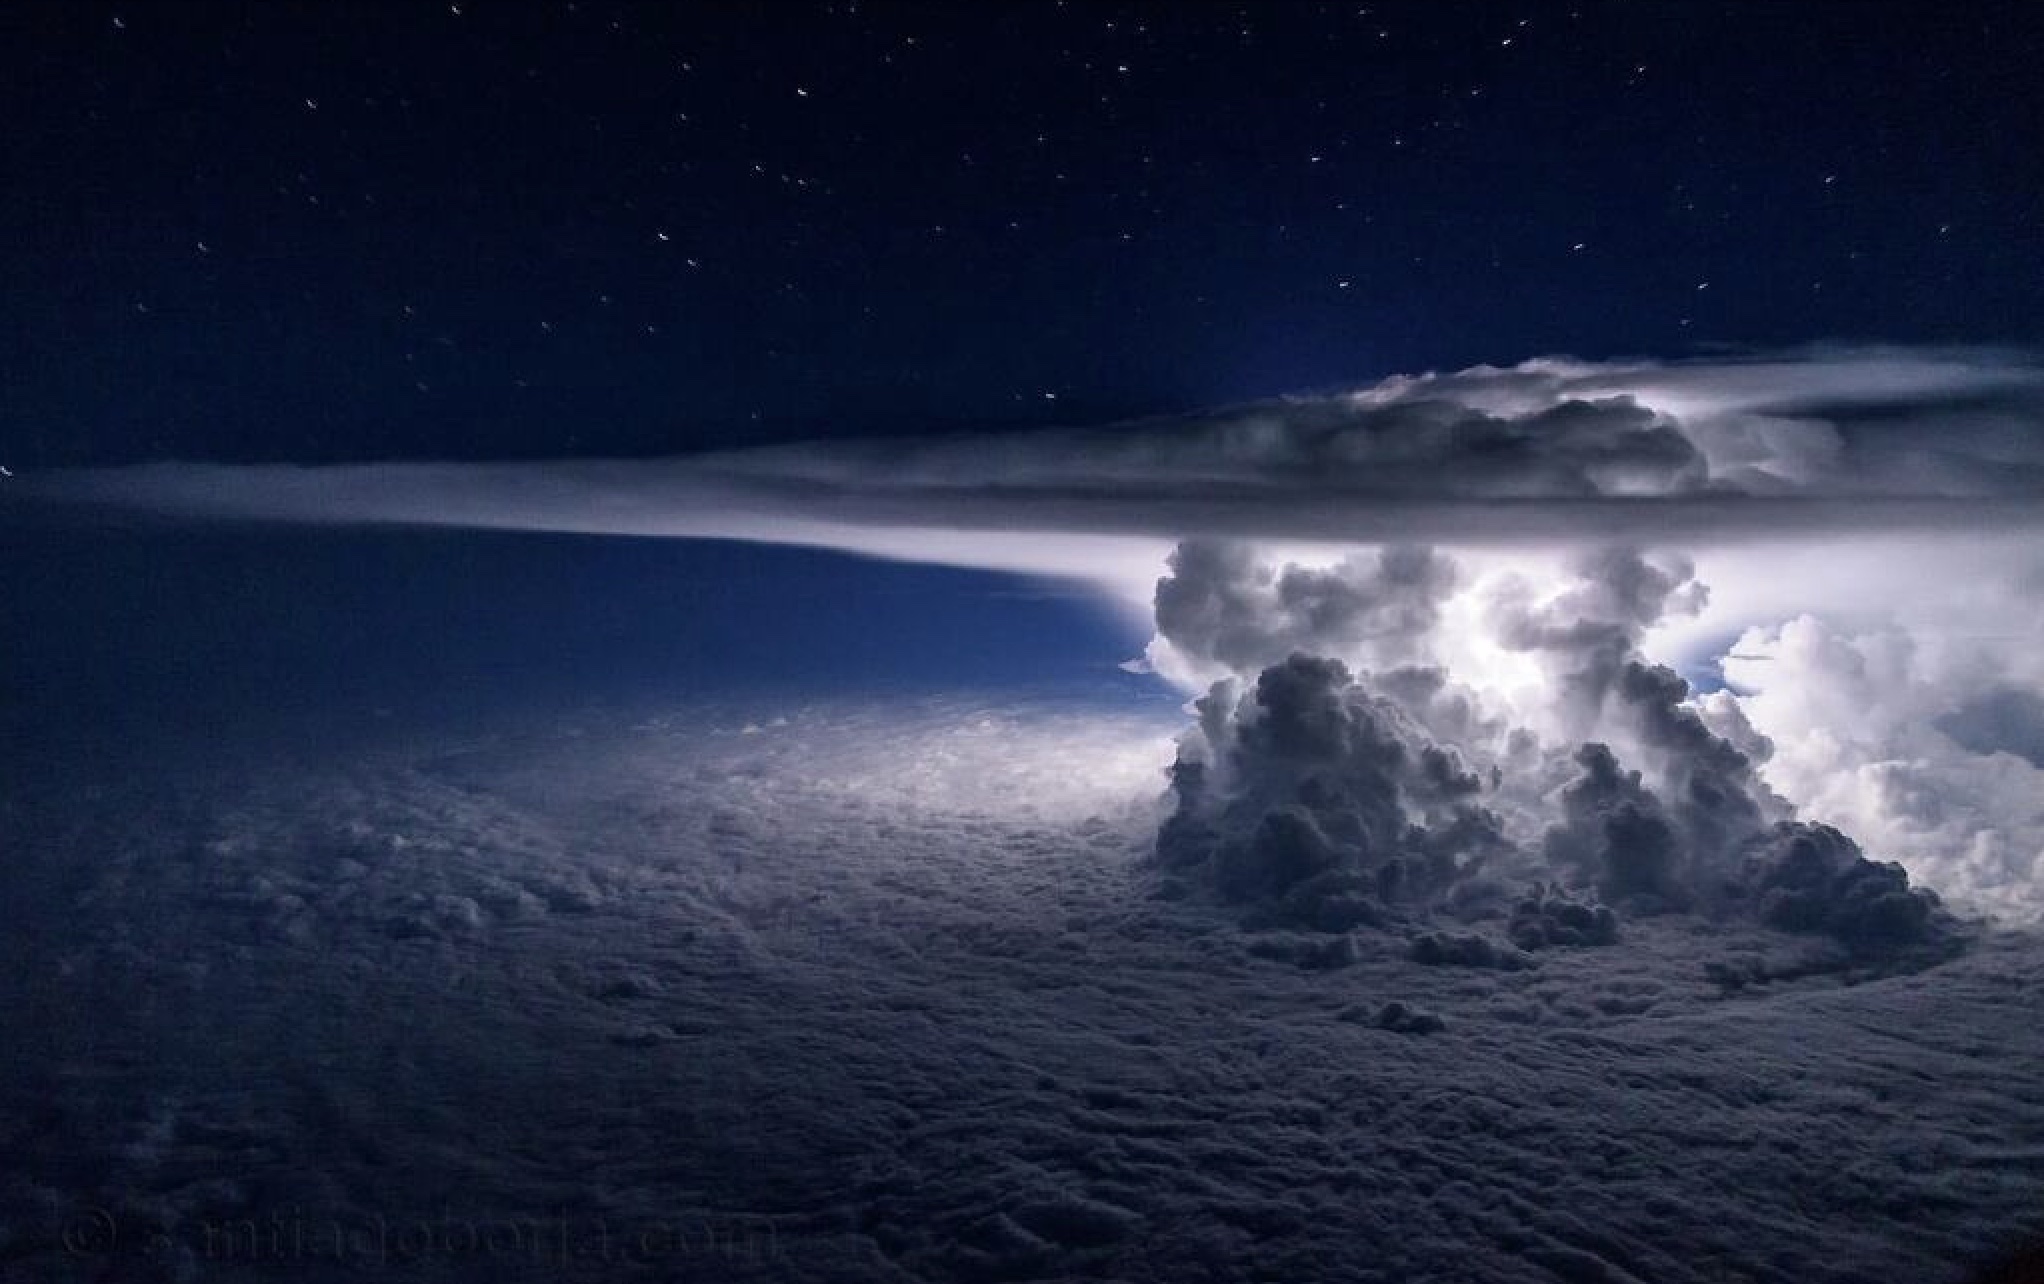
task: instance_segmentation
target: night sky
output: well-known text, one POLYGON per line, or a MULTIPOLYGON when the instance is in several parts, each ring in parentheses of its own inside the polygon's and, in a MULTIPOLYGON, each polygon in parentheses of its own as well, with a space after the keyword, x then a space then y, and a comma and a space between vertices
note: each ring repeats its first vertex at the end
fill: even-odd
POLYGON ((11 4, 0 24, 0 461, 13 469, 171 459, 286 462, 662 455, 751 442, 1117 420, 1539 353, 1670 355, 1821 340, 2027 343, 2044 331, 2039 164, 2044 151, 2044 17, 2029 3, 1114 5, 514 5, 466 0, 450 6, 11 4))

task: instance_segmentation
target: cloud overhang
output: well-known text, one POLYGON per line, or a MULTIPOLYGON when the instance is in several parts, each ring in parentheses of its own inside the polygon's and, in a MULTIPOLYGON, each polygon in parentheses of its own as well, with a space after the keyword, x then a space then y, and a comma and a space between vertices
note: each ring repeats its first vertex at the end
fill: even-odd
POLYGON ((17 500, 104 504, 191 515, 308 522, 383 523, 790 542, 941 561, 975 560, 955 549, 887 535, 922 530, 1046 536, 1179 538, 1187 533, 1346 543, 1410 540, 1467 545, 1614 540, 1715 544, 1836 534, 2034 529, 2044 520, 2044 366, 2028 353, 1980 349, 1836 348, 1762 357, 1601 363, 1554 359, 1387 380, 1359 391, 1287 398, 1204 414, 1079 430, 1064 429, 944 438, 826 441, 664 459, 373 463, 319 466, 170 463, 25 475, 7 490, 17 500))

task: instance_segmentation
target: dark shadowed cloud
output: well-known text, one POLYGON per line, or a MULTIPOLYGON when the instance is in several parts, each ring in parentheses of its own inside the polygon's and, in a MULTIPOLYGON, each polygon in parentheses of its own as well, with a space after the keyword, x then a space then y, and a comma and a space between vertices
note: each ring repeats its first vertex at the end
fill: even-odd
MULTIPOLYGON (((1642 656, 1642 638, 1666 613, 1693 610, 1705 596, 1688 562, 1606 547, 1577 559, 1571 580, 1536 598, 1526 582, 1509 578, 1494 589, 1488 619, 1504 649, 1537 654, 1549 673, 1543 708, 1516 725, 1424 659, 1459 567, 1443 553, 1400 546, 1317 573, 1267 564, 1246 547, 1209 543, 1182 544, 1156 591, 1158 637, 1176 655, 1230 669, 1200 701, 1171 773, 1174 811, 1158 831, 1157 860, 1174 895, 1189 885, 1246 910, 1245 922, 1329 932, 1447 918, 1498 921, 1518 948, 1609 942, 1622 914, 1697 913, 1830 937, 1851 961, 1958 940, 1936 897, 1912 886, 1901 866, 1867 860, 1852 840, 1828 825, 1802 823, 1759 774, 1773 747, 1728 707, 1699 705, 1682 677, 1642 656), (1507 906, 1508 889, 1546 887, 1507 906)), ((1510 966, 1498 943, 1429 931, 1413 945, 1418 962, 1510 966)))

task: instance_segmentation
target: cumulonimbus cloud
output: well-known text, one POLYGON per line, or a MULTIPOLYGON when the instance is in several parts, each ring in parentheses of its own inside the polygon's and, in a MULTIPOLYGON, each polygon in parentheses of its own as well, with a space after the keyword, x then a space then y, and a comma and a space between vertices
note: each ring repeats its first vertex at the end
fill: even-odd
MULTIPOLYGON (((1484 696, 1436 664, 1418 663, 1457 577, 1453 565, 1431 550, 1396 547, 1318 575, 1263 565, 1247 549, 1183 545, 1157 590, 1159 636, 1179 651, 1221 660, 1232 671, 1201 698, 1170 775, 1175 808, 1158 833, 1158 861, 1168 883, 1247 907, 1251 922, 1341 933, 1362 924, 1504 920, 1514 949, 1610 942, 1621 914, 1683 912, 1742 918, 1831 939, 1847 961, 1934 954, 1957 941, 1935 895, 1912 886, 1903 866, 1870 858, 1841 830, 1805 819, 1760 774, 1773 749, 1733 704, 1699 707, 1682 677, 1642 656, 1639 643, 1665 612, 1692 609, 1700 594, 1687 561, 1654 562, 1630 550, 1604 548, 1582 558, 1561 590, 1533 599, 1509 579, 1491 587, 1491 627, 1509 650, 1536 653, 1552 673, 1536 718, 1495 717, 1484 696), (1321 627, 1302 626, 1284 585, 1306 582, 1309 603, 1339 603, 1321 627), (1274 637, 1297 649, 1273 662, 1259 643, 1274 637), (1388 627, 1359 632, 1354 621, 1380 619, 1394 606, 1388 627), (1380 666, 1353 670, 1329 650, 1380 666), (1246 616, 1272 625, 1264 634, 1239 627, 1246 616), (1507 907, 1507 891, 1537 887, 1507 907)), ((1415 946, 1439 961, 1517 962, 1488 938, 1434 934, 1415 946)))
MULTIPOLYGON (((201 517, 755 540, 1094 581, 1155 623, 1148 661, 1191 693, 1226 675, 1249 681, 1301 651, 1371 674, 1369 693, 1335 701, 1382 741, 1484 746, 1467 757, 1514 780, 1484 799, 1525 851, 1545 845, 1614 888, 1628 881, 1600 864, 1593 832, 1617 815, 1669 829, 1676 865, 1641 877, 1673 894, 1767 833, 1784 800, 1975 903, 2030 917, 2044 904, 2044 771, 2019 720, 2044 683, 2033 640, 2044 627, 2044 523, 2044 359, 2011 350, 1836 347, 1766 355, 1595 362, 1559 358, 1387 379, 1368 387, 1122 425, 939 438, 813 442, 665 459, 289 466, 183 462, 21 474, 0 485, 0 506, 106 506, 201 517), (1551 748, 1606 742, 1669 806, 1627 801, 1627 776, 1560 751, 1532 764, 1505 733, 1534 717, 1551 748), (1521 793, 1555 803, 1574 780, 1582 823, 1548 842, 1521 793), (1675 673, 1717 673, 1732 689, 1696 697, 1675 673), (1559 725, 1569 710, 1602 710, 1603 727, 1559 725), (1544 687, 1533 704, 1513 697, 1514 682, 1544 687)), ((1271 843, 1311 864, 1311 828, 1276 804, 1271 843)), ((1222 806, 1210 787, 1191 815, 1263 815, 1265 798, 1222 806)), ((1410 793, 1431 779, 1386 758, 1376 783, 1410 793)), ((1843 847, 1783 839, 1814 870, 1843 847)), ((1450 806, 1436 819, 1464 838, 1478 832, 1450 806)), ((1259 744, 1214 726, 1220 746, 1259 744)))

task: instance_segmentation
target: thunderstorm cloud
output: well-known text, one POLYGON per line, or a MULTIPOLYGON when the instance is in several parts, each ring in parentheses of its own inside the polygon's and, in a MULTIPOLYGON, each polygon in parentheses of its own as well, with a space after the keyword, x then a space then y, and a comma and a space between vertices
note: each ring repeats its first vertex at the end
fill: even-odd
POLYGON ((818 441, 672 459, 469 464, 396 462, 306 467, 172 462, 18 477, 3 493, 19 509, 109 505, 188 515, 321 523, 386 523, 775 541, 1090 582, 1155 633, 1139 662, 1203 701, 1200 729, 1177 786, 1179 833, 1213 831, 1207 861, 1227 888, 1262 879, 1248 850, 1361 897, 1356 880, 1407 879, 1404 889, 1533 872, 1624 902, 1727 907, 1787 824, 1826 824, 1970 907, 2026 918, 2037 913, 2044 819, 2039 719, 2044 663, 2025 642, 2044 629, 2044 553, 2044 365, 2024 351, 1857 347, 1675 361, 1545 358, 1110 427, 925 439, 818 441), (1284 731, 1309 714, 1340 743, 1306 745, 1284 731))
MULTIPOLYGON (((22 1175, 0 1182, 0 1249, 54 1279, 78 1265, 63 1228, 115 1225, 190 1279, 220 1255, 215 1231, 381 1226, 444 1190, 496 1218, 561 1218, 562 1191, 594 1192, 571 1221, 719 1247, 715 1273, 733 1279, 1243 1278, 1242 1260, 1293 1279, 1424 1276, 1668 1280, 1929 1277, 2002 1248, 2035 1221, 2039 952, 2021 928, 2044 912, 2044 557, 2044 371, 2022 354, 1857 350, 1694 362, 1533 361, 1152 423, 944 441, 801 445, 667 461, 287 467, 181 463, 9 478, 0 501, 32 517, 125 508, 196 517, 740 538, 1027 572, 1087 583, 1140 620, 1148 643, 1128 664, 1167 683, 1140 714, 881 697, 733 714, 708 705, 398 746, 343 762, 184 760, 138 777, 14 788, 8 890, 52 967, 5 969, 0 990, 52 1067, 0 1102, 22 1175)), ((333 1252, 335 1269, 384 1264, 355 1241, 333 1252)))

